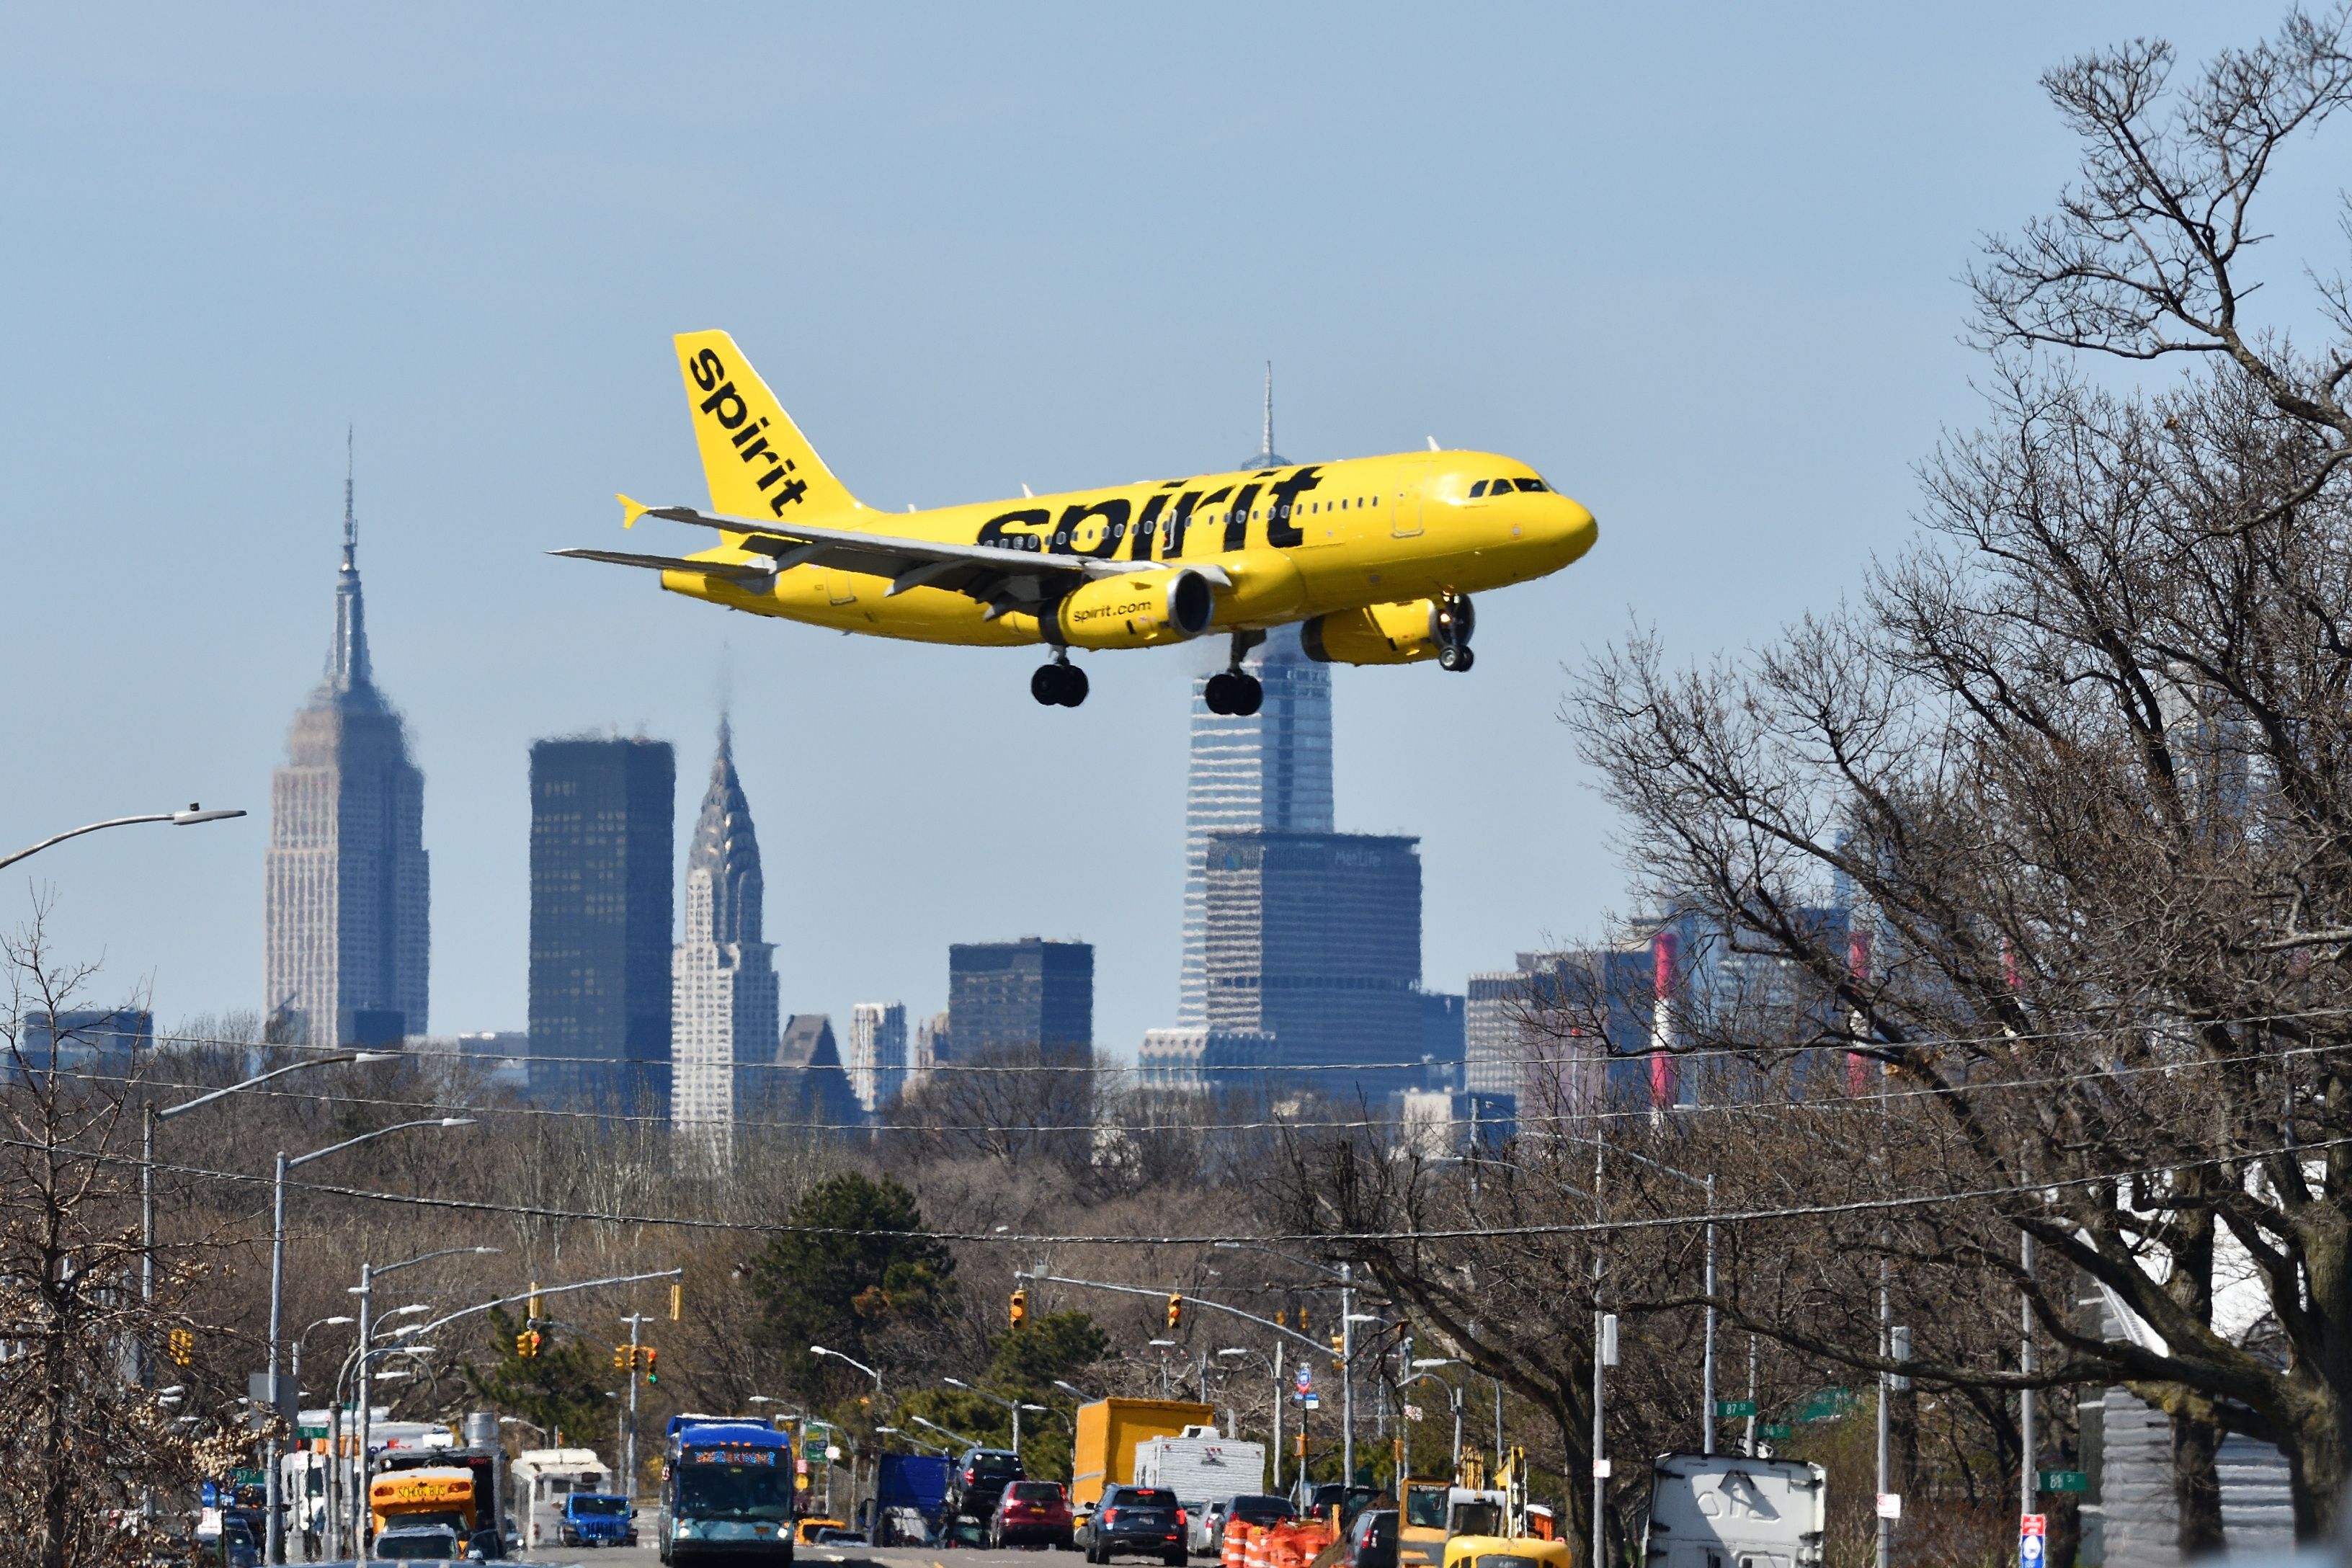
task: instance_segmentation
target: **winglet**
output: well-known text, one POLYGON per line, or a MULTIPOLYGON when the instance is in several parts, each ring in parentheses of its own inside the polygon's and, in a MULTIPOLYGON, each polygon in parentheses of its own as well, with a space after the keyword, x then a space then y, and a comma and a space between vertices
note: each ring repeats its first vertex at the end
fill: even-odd
POLYGON ((624 512, 624 531, 633 529, 635 522, 650 509, 646 504, 636 501, 625 494, 616 494, 615 499, 621 503, 624 512))

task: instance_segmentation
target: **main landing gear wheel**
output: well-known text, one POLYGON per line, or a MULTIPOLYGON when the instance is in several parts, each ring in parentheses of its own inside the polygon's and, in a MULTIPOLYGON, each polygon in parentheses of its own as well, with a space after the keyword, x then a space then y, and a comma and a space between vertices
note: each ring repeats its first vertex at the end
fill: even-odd
POLYGON ((1033 674, 1032 688, 1033 697, 1042 705, 1057 705, 1074 709, 1085 702, 1089 688, 1088 679, 1083 670, 1066 662, 1057 661, 1041 667, 1033 674))
POLYGON ((1212 713, 1231 716, 1250 716, 1258 711, 1263 703, 1264 687, 1255 677, 1239 671, 1226 671, 1211 676, 1204 689, 1204 702, 1212 713))
POLYGON ((1438 660, 1442 668, 1453 672, 1465 672, 1471 668, 1475 658, 1470 647, 1458 646, 1449 646, 1441 649, 1438 660))

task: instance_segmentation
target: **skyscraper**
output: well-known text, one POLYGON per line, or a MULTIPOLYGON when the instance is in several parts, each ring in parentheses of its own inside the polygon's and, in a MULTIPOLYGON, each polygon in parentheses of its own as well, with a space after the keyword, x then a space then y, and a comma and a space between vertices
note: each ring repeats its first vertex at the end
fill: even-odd
MULTIPOLYGON (((1202 669, 1192 679, 1183 921, 1178 1022, 1198 1027, 1208 1023, 1204 952, 1206 927, 1206 852, 1211 834, 1260 829, 1280 832, 1330 833, 1334 826, 1330 667, 1307 658, 1296 626, 1276 629, 1244 658, 1244 667, 1263 683, 1264 700, 1259 710, 1247 716, 1213 714, 1206 702, 1207 682, 1223 666, 1202 669)), ((1270 363, 1266 372, 1264 434, 1261 451, 1244 461, 1247 469, 1286 466, 1288 459, 1275 453, 1270 363)))
POLYGON ((1206 1026, 1213 1033, 1255 1031, 1273 1035, 1278 1060, 1304 1081, 1337 1098, 1422 1088, 1423 999, 1420 992, 1421 869, 1416 838, 1399 837, 1253 830, 1211 836, 1206 864, 1206 1026))
POLYGON ((950 1017, 956 1058, 970 1062, 1006 1049, 1037 1049, 1059 1060, 1090 1058, 1094 961, 1092 945, 1025 937, 1017 942, 951 945, 950 954, 950 1017))
POLYGON ((670 863, 676 783, 675 753, 666 742, 577 738, 535 742, 530 753, 531 833, 529 1003, 532 1093, 545 1098, 582 1094, 623 1110, 663 1107, 670 1089, 671 954, 675 885, 670 863))
POLYGON ((906 1086, 908 1074, 908 1031, 906 1007, 902 1003, 855 1005, 852 1010, 848 1069, 853 1092, 867 1114, 879 1114, 897 1100, 906 1086))
POLYGON ((726 1147, 730 1124, 769 1099, 780 1031, 778 983, 772 963, 773 947, 762 940, 763 878, 751 817, 732 758, 730 730, 722 720, 716 756, 687 861, 683 939, 671 956, 672 1121, 677 1130, 703 1136, 714 1151, 726 1147))
POLYGON ((358 568, 352 486, 347 458, 342 553, 335 592, 335 626, 323 679, 289 726, 287 763, 272 774, 270 844, 265 858, 265 998, 267 1013, 287 1041, 310 1044, 381 1043, 427 1031, 430 872, 422 839, 422 776, 410 759, 404 723, 373 683, 358 568))

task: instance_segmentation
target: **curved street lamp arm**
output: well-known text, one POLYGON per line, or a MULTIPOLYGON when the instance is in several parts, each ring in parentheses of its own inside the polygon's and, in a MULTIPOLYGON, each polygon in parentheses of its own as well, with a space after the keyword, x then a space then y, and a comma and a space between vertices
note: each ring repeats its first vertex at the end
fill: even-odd
POLYGON ((0 858, 0 869, 75 837, 115 826, 160 822, 186 825, 201 822, 244 816, 247 813, 241 809, 221 809, 209 811, 192 805, 186 811, 140 815, 91 823, 57 835, 0 858))
MULTIPOLYGON (((1328 1348, 1310 1337, 1252 1313, 1215 1301, 1187 1295, 1183 1298, 1187 1306, 1213 1310, 1271 1330, 1307 1347, 1310 1351, 1320 1354, 1328 1348)), ((1058 1277, 1040 1272, 1024 1274, 1016 1270, 1014 1276, 1040 1282, 1047 1282, 1147 1297, 1164 1297, 1171 1293, 1160 1289, 1128 1286, 1058 1277)))
POLYGON ((420 1335, 430 1332, 452 1321, 501 1306, 528 1301, 534 1295, 546 1296, 608 1286, 653 1280, 682 1279, 683 1268, 672 1269, 553 1286, 544 1286, 457 1310, 423 1325, 417 1331, 420 1335))
POLYGON ((472 1124, 473 1118, 425 1118, 397 1123, 358 1135, 332 1145, 286 1160, 284 1168, 290 1170, 370 1141, 402 1131, 427 1127, 456 1127, 472 1124))
POLYGON ((153 1112, 158 1120, 165 1120, 295 1071, 343 1063, 362 1063, 392 1059, 399 1056, 397 1052, 362 1052, 343 1053, 310 1058, 269 1070, 235 1084, 168 1107, 157 1107, 153 1112))

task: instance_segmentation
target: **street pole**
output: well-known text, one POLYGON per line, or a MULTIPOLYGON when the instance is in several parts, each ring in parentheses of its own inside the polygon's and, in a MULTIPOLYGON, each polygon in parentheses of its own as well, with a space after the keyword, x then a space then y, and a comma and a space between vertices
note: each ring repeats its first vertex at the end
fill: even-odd
POLYGON ((1352 1486, 1355 1480, 1352 1383, 1354 1367, 1352 1352, 1353 1313, 1350 1264, 1343 1263, 1339 1266, 1342 1283, 1341 1325, 1342 1460, 1342 1486, 1352 1486))
MULTIPOLYGON (((1891 1415, 1892 1376, 1883 1369, 1879 1374, 1875 1439, 1876 1489, 1879 1500, 1875 1557, 1876 1568, 1891 1568, 1894 1521, 1886 1516, 1885 1500, 1889 1493, 1891 1475, 1891 1415)), ((1892 1355, 1891 1294, 1887 1264, 1883 1258, 1880 1272, 1879 1311, 1880 1325, 1879 1352, 1883 1359, 1892 1355)))
MULTIPOLYGON (((2036 1419, 2036 1400, 2032 1388, 2021 1387, 2021 1513, 2027 1516, 2037 1512, 2038 1490, 2036 1419)), ((2032 1312, 2029 1291, 2021 1291, 2021 1372, 2030 1378, 2035 1370, 2032 1312)), ((2032 1280, 2033 1266, 2033 1239, 2031 1233, 2021 1233, 2021 1262, 2025 1279, 2032 1280)))
POLYGON ((1716 1450, 1717 1398, 1717 1310, 1715 1301, 1717 1288, 1717 1228, 1714 1219, 1716 1176, 1711 1171, 1706 1178, 1709 1218, 1706 1228, 1705 1285, 1707 1302, 1705 1313, 1705 1342, 1703 1366, 1703 1394, 1704 1431, 1703 1454, 1712 1456, 1716 1450))
POLYGON ((352 1505, 350 1539, 354 1556, 362 1557, 366 1554, 368 1460, 372 1399, 371 1321, 373 1264, 363 1260, 359 1290, 358 1332, 361 1355, 356 1379, 355 1415, 357 1447, 353 1458, 352 1505))
POLYGON ((628 1324, 630 1332, 630 1350, 626 1406, 626 1429, 624 1448, 628 1478, 625 1495, 634 1503, 637 1488, 636 1447, 638 1426, 638 1365, 641 1325, 650 1320, 642 1314, 633 1314, 623 1320, 628 1324))
POLYGON ((155 1229, 153 1186, 153 1163, 157 1116, 155 1105, 149 1100, 142 1108, 142 1146, 141 1173, 142 1215, 142 1307, 152 1307, 153 1300, 153 1258, 155 1229))
POLYGON ((1281 1491, 1281 1479, 1284 1457, 1282 1445, 1283 1428, 1283 1408, 1286 1394, 1283 1373, 1284 1342, 1277 1339, 1273 1357, 1273 1491, 1278 1495, 1281 1491))
MULTIPOLYGON (((1596 1232, 1593 1258, 1592 1383, 1591 1568, 1602 1568, 1605 1559, 1604 1519, 1606 1468, 1603 1405, 1603 1343, 1605 1322, 1601 1295, 1603 1268, 1600 1235, 1596 1232)), ((1596 1225, 1605 1220, 1602 1194, 1606 1144, 1604 1136, 1595 1133, 1596 1156, 1593 1192, 1596 1225)), ((1496 1459, 1500 1459, 1502 1449, 1499 1388, 1498 1384, 1496 1459)))
POLYGON ((1751 1332, 1748 1359, 1748 1399, 1752 1412, 1746 1420, 1744 1443, 1746 1455, 1753 1458, 1757 1451, 1759 1382, 1759 1338, 1751 1332))
POLYGON ((1457 1483, 1459 1479, 1463 1442, 1464 1413, 1464 1394, 1460 1385, 1451 1387, 1451 1397, 1453 1419, 1452 1451, 1453 1474, 1457 1483))
POLYGON ((268 1326, 268 1363, 265 1384, 269 1404, 270 1436, 265 1447, 265 1494, 267 1561, 274 1565, 286 1562, 280 1510, 279 1443, 274 1427, 282 1407, 278 1383, 280 1356, 285 1229, 285 1183, 289 1162, 284 1150, 277 1152, 273 1187, 273 1233, 268 1326))

